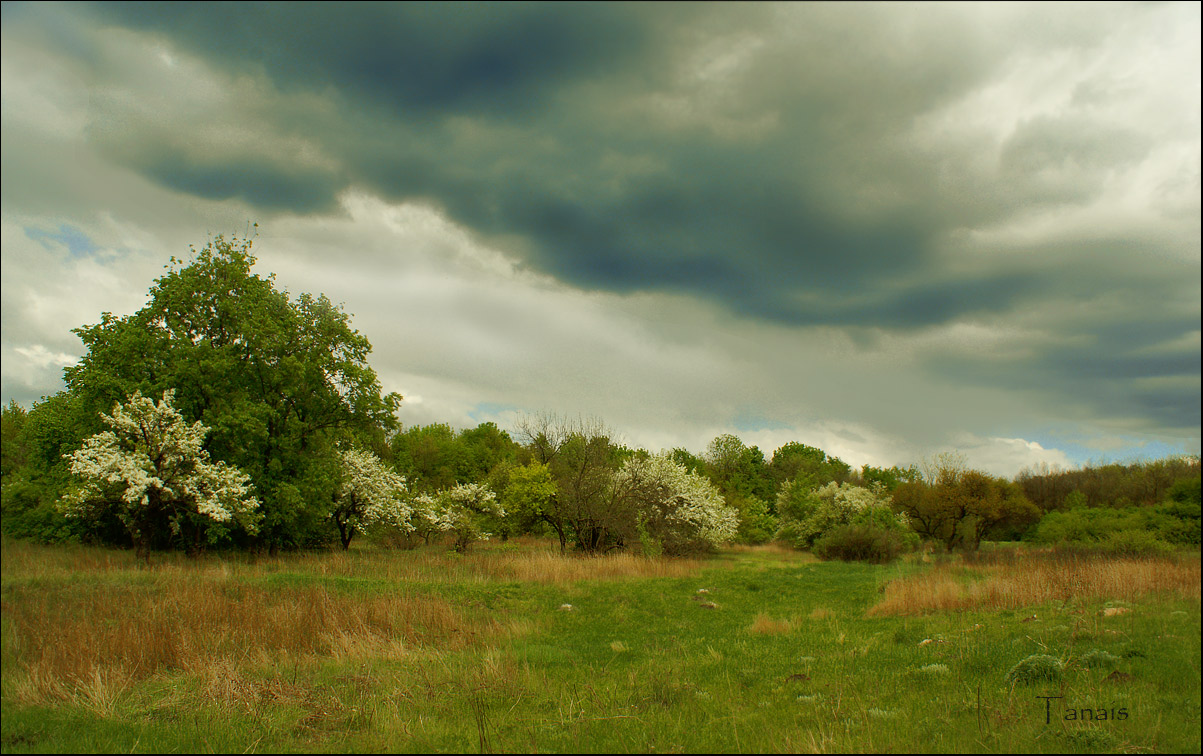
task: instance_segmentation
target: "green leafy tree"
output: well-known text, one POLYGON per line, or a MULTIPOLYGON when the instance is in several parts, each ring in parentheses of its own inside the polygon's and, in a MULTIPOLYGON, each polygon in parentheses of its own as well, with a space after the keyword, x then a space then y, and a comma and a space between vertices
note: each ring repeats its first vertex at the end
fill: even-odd
POLYGON ((917 467, 902 468, 895 466, 888 468, 878 468, 866 464, 861 468, 860 477, 863 484, 867 486, 880 485, 884 490, 891 492, 903 483, 921 480, 921 475, 917 467))
POLYGON ((543 521, 555 528, 554 506, 557 487, 548 465, 535 461, 528 464, 511 468, 502 498, 503 505, 514 523, 514 529, 518 532, 529 532, 535 523, 543 521))
POLYGON ((711 441, 703 457, 706 463, 707 474, 733 506, 739 498, 754 497, 764 500, 772 498, 776 487, 767 469, 763 453, 757 446, 748 447, 734 434, 722 434, 711 441))
POLYGON ((786 481, 804 476, 809 479, 816 485, 821 485, 831 482, 843 483, 849 481, 852 476, 851 467, 837 457, 827 455, 823 450, 797 442, 790 442, 777 449, 774 453, 768 467, 772 477, 779 486, 786 481))
POLYGON ((0 481, 7 482, 9 475, 26 466, 28 462, 28 450, 22 436, 28 416, 26 410, 14 400, 0 411, 0 481))
POLYGON ((118 318, 106 312, 97 324, 76 329, 88 353, 76 365, 65 369, 68 427, 72 418, 93 416, 136 391, 152 395, 174 389, 176 406, 185 417, 198 419, 211 429, 205 446, 210 455, 245 470, 260 496, 262 516, 257 543, 273 548, 326 542, 332 535, 329 507, 333 496, 331 469, 337 464, 337 444, 351 437, 379 439, 396 425, 395 414, 401 397, 384 393, 368 361, 370 342, 351 326, 347 314, 323 296, 301 295, 295 299, 275 287, 273 276, 261 277, 251 272, 255 262, 250 241, 217 238, 187 262, 173 258, 165 274, 154 282, 147 305, 131 316, 118 318))

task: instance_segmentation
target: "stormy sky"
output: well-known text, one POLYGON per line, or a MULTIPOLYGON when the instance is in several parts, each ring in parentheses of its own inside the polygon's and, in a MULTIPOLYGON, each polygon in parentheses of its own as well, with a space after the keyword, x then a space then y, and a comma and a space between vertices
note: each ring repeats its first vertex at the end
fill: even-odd
POLYGON ((372 360, 385 388, 403 393, 402 423, 511 426, 521 412, 598 416, 632 446, 701 450, 719 433, 735 433, 767 454, 791 439, 818 446, 854 464, 908 464, 936 452, 958 449, 976 466, 1007 477, 1035 464, 1064 465, 1200 452, 1200 4, 1107 4, 324 4, 4 3, 2 85, 3 400, 28 404, 61 388, 61 370, 83 351, 71 328, 138 310, 169 257, 258 223, 257 270, 293 293, 324 293, 344 306, 375 347, 372 360))

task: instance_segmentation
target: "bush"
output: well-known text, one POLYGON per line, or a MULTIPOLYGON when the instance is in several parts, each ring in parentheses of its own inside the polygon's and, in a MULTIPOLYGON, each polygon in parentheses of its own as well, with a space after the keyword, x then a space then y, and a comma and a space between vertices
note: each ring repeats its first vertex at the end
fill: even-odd
POLYGON ((755 497, 746 497, 733 502, 739 512, 739 519, 737 540, 741 543, 756 545, 765 543, 772 539, 778 530, 778 519, 771 514, 767 504, 762 500, 755 497))
POLYGON ((1120 661, 1120 657, 1105 651, 1096 649, 1092 649, 1091 651, 1083 655, 1080 660, 1081 665, 1088 669, 1100 669, 1107 670, 1114 669, 1120 661))
POLYGON ((1165 554, 1173 551, 1173 547, 1159 538, 1155 533, 1144 530, 1128 530, 1111 533, 1102 544, 1102 548, 1108 552, 1116 554, 1138 556, 1148 556, 1165 554))
POLYGON ((1060 660, 1050 655, 1035 654, 1028 657, 1015 664, 1007 674, 1007 681, 1012 684, 1019 683, 1028 684, 1040 682, 1057 682, 1061 677, 1063 666, 1060 660))
POLYGON ((1200 528, 1198 516, 1198 503, 1170 501, 1156 507, 1131 508, 1122 510, 1103 508, 1085 508, 1062 512, 1053 512, 1046 515, 1032 533, 1031 538, 1035 543, 1060 545, 1073 544, 1099 547, 1107 551, 1138 554, 1162 553, 1172 546, 1185 546, 1198 545, 1200 541, 1200 528))
POLYGON ((778 497, 778 511, 780 527, 775 538, 787 542, 798 550, 813 549, 818 540, 844 526, 859 524, 872 524, 885 530, 907 530, 905 523, 889 509, 889 495, 879 488, 869 489, 848 484, 831 483, 817 488, 811 488, 808 480, 800 478, 784 485, 778 497))
POLYGON ((814 543, 813 552, 822 559, 839 559, 843 561, 863 561, 878 564, 886 563, 895 560, 905 549, 906 545, 900 533, 896 531, 865 523, 837 527, 814 543))

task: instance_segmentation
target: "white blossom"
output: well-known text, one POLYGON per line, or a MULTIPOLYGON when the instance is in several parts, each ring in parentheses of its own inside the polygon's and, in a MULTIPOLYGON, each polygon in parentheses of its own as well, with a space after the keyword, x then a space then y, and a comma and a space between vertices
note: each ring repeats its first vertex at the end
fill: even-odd
POLYGON ((350 449, 340 453, 343 476, 339 493, 340 511, 346 518, 345 522, 360 532, 378 523, 397 527, 409 532, 415 530, 412 521, 414 510, 408 500, 405 478, 390 469, 375 455, 370 452, 358 449, 350 449))
POLYGON ((173 531, 178 532, 180 514, 190 510, 219 523, 235 522, 253 534, 257 528, 258 501, 253 495, 248 476, 223 462, 212 463, 203 444, 209 429, 198 421, 189 425, 172 405, 175 391, 167 390, 157 404, 137 391, 125 404, 117 403, 111 415, 100 415, 110 429, 87 438, 81 448, 68 455, 71 472, 84 482, 59 503, 66 516, 84 516, 105 500, 105 493, 120 488, 120 499, 125 505, 120 515, 137 538, 148 522, 149 510, 158 507, 168 514, 173 531))
POLYGON ((489 539, 489 534, 480 529, 479 522, 482 515, 492 515, 496 517, 504 517, 506 513, 493 491, 485 485, 478 483, 466 483, 442 490, 433 495, 423 494, 415 498, 416 515, 421 521, 419 527, 427 533, 442 532, 456 534, 456 549, 462 551, 473 541, 489 539))
POLYGON ((734 508, 727 506, 721 494, 708 479, 696 473, 692 473, 665 454, 658 454, 645 458, 633 458, 627 461, 616 477, 616 485, 632 493, 641 510, 638 514, 644 518, 658 518, 679 537, 696 538, 715 546, 731 541, 737 536, 738 514, 734 508))

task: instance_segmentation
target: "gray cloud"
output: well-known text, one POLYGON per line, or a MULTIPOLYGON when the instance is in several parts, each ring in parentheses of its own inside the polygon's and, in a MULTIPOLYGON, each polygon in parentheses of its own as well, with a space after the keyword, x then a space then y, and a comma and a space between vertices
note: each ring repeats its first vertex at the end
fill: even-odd
MULTIPOLYGON (((921 373, 1035 397, 1042 407, 1198 435, 1199 300, 1197 53, 1173 40, 1199 18, 1195 6, 1112 5, 1079 9, 1002 5, 896 5, 336 4, 96 3, 87 9, 5 5, 6 33, 28 30, 89 87, 79 138, 88 152, 183 196, 228 203, 261 219, 340 214, 347 191, 435 207, 481 243, 504 251, 527 268, 583 290, 696 298, 716 305, 730 318, 783 329, 841 329, 864 351, 923 342, 921 373), (924 341, 961 325, 998 335, 1000 352, 924 341), (163 71, 122 56, 120 40, 161 47, 163 71)), ((5 123, 5 207, 52 202, 35 170, 51 148, 5 123)))

